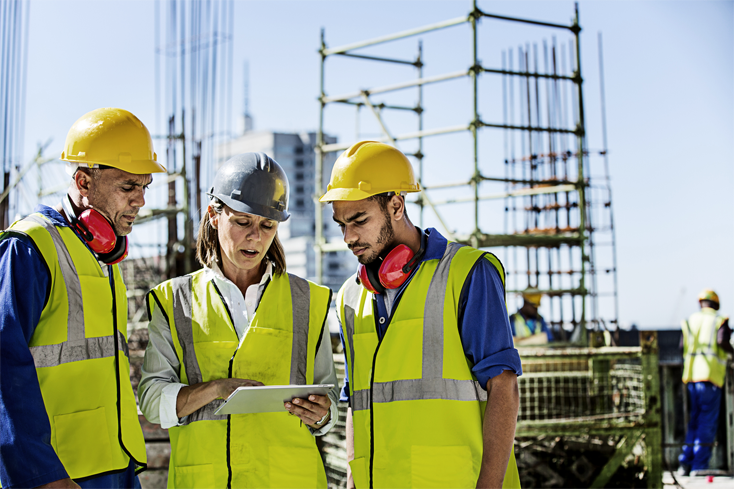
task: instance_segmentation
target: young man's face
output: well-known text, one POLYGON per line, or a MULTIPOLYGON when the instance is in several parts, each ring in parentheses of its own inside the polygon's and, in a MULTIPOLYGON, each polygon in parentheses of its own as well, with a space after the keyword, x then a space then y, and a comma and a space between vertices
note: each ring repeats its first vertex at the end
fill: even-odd
POLYGON ((121 236, 128 235, 132 230, 133 223, 139 210, 145 205, 144 193, 148 186, 152 181, 152 176, 148 174, 133 174, 114 168, 97 171, 96 175, 86 174, 89 181, 86 191, 82 193, 87 199, 88 205, 103 214, 111 222, 116 235, 121 236))
POLYGON ((343 234, 343 239, 360 263, 368 264, 374 261, 387 249, 392 246, 394 235, 391 218, 388 212, 382 209, 376 200, 366 199, 352 202, 344 201, 333 201, 333 220, 338 223, 343 234))

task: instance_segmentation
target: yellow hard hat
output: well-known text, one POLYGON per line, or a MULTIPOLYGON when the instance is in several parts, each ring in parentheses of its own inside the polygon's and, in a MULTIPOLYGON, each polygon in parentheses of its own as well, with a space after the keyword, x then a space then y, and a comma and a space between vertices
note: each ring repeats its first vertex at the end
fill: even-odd
POLYGON ((527 288, 522 292, 522 296, 524 300, 531 303, 537 307, 539 307, 541 303, 542 294, 537 289, 533 288, 527 288))
POLYGON ((95 164, 110 166, 134 174, 143 174, 165 172, 165 168, 157 162, 157 158, 149 131, 137 117, 128 111, 116 108, 100 108, 87 113, 77 120, 68 132, 61 160, 82 165, 88 165, 91 169, 95 164))
POLYGON ((704 289, 699 293, 698 298, 699 301, 707 300, 710 301, 720 304, 718 296, 713 290, 709 289, 704 289))
POLYGON ((330 181, 327 187, 327 192, 320 198, 320 202, 343 201, 356 201, 365 199, 374 195, 389 192, 420 192, 420 186, 417 181, 411 164, 405 155, 397 149, 389 145, 373 141, 363 141, 353 145, 340 155, 333 167, 330 181))

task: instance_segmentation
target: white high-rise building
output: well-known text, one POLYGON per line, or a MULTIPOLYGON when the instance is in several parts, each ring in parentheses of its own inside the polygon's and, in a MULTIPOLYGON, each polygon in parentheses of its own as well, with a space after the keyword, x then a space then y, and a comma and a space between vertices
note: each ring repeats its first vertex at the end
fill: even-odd
MULTIPOLYGON (((287 271, 316 282, 314 239, 315 229, 315 204, 313 200, 315 189, 315 148, 317 135, 315 132, 301 133, 282 133, 270 131, 248 131, 237 138, 220 145, 217 150, 218 167, 231 156, 247 152, 263 152, 277 161, 285 171, 290 185, 289 211, 292 216, 285 222, 280 224, 278 233, 286 251, 287 271)), ((330 287, 336 293, 347 278, 357 270, 357 261, 350 251, 324 253, 323 268, 323 285, 330 287)), ((324 206, 323 211, 324 235, 327 242, 340 242, 342 238, 341 232, 332 218, 331 206, 324 206)), ((326 188, 336 156, 328 153, 324 158, 322 182, 322 189, 326 188)), ((336 137, 324 136, 326 143, 336 143, 336 137)))

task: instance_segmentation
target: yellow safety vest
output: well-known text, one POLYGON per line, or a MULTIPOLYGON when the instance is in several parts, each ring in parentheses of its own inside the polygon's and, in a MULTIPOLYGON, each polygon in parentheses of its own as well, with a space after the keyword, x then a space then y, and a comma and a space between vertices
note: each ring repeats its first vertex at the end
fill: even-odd
MULTIPOLYGON (((377 334, 372 294, 350 278, 341 289, 337 301, 345 343, 354 431, 354 459, 350 464, 357 489, 374 488, 475 488, 480 471, 483 451, 483 422, 488 395, 472 373, 470 363, 464 353, 458 328, 457 311, 462 288, 475 262, 486 258, 499 270, 504 284, 503 267, 494 255, 450 242, 442 258, 423 261, 394 308, 385 337, 380 341, 377 334)), ((504 487, 520 487, 518 470, 512 453, 505 478, 504 487)))
POLYGON ((51 444, 70 477, 79 479, 127 469, 131 458, 144 469, 146 461, 145 444, 137 413, 137 407, 129 377, 130 371, 127 342, 127 303, 126 290, 118 265, 106 266, 107 276, 95 257, 69 227, 56 227, 39 212, 13 224, 7 233, 25 235, 31 239, 46 262, 50 273, 50 295, 29 344, 36 368, 42 395, 51 427, 51 444))
POLYGON ((723 387, 726 370, 727 353, 718 347, 717 340, 718 329, 722 326, 726 318, 718 315, 713 308, 703 308, 698 312, 694 313, 689 319, 682 322, 682 328, 684 343, 684 367, 682 379, 684 383, 708 381, 718 386, 723 387))
POLYGON ((542 327, 539 315, 536 321, 535 330, 533 333, 529 328, 525 319, 520 312, 517 312, 510 317, 514 317, 515 337, 520 338, 528 337, 534 334, 542 333, 542 327))
MULTIPOLYGON (((174 345, 180 364, 181 383, 189 385, 225 378, 257 379, 267 385, 314 384, 314 363, 322 334, 331 297, 330 290, 290 274, 273 274, 243 339, 239 341, 230 313, 213 280, 206 281, 205 269, 165 282, 149 292, 148 305, 159 307, 169 322, 174 345)), ((327 488, 327 482, 324 467, 313 436, 298 418, 286 412, 232 415, 213 415, 224 401, 218 399, 189 415, 185 425, 169 429, 172 451, 169 469, 168 488, 327 488)))

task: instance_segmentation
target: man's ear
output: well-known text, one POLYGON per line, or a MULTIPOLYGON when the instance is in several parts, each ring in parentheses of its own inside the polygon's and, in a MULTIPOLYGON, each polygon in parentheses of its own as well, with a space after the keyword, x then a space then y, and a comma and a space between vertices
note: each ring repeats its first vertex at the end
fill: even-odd
POLYGON ((402 219, 404 215, 405 211, 405 202, 403 196, 397 195, 393 195, 388 203, 388 209, 393 219, 397 221, 402 219))
POLYGON ((75 173, 74 178, 74 183, 79 193, 83 197, 89 197, 90 191, 92 184, 92 179, 91 175, 82 169, 78 169, 75 173))

